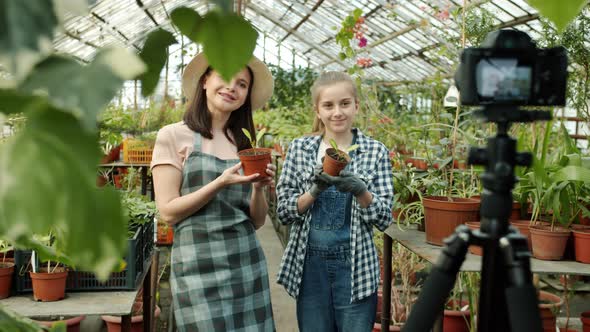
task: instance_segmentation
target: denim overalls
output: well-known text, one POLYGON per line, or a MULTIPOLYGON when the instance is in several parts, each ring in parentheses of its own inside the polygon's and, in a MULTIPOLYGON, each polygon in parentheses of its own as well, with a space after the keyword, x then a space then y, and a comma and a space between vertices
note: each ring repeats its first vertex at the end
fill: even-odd
MULTIPOLYGON (((315 331, 320 332, 345 331, 356 332, 371 331, 375 320, 377 299, 376 294, 350 304, 351 294, 351 268, 350 231, 352 200, 352 193, 341 193, 331 186, 319 195, 311 209, 312 215, 302 281, 297 303, 297 314, 299 330, 303 332, 315 331)), ((350 155, 354 159, 354 151, 350 155)))

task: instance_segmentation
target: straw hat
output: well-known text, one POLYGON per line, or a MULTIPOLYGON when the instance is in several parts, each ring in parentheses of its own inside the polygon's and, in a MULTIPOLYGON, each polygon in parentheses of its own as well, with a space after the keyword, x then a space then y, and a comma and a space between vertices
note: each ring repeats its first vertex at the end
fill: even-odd
MULTIPOLYGON (((251 92, 251 105, 253 111, 264 106, 271 96, 273 92, 274 82, 272 75, 266 65, 256 57, 253 57, 248 64, 248 66, 252 71, 254 78, 254 83, 251 92)), ((205 72, 209 65, 204 53, 200 53, 195 56, 185 68, 182 79, 182 86, 183 92, 190 104, 193 99, 198 81, 205 72)))

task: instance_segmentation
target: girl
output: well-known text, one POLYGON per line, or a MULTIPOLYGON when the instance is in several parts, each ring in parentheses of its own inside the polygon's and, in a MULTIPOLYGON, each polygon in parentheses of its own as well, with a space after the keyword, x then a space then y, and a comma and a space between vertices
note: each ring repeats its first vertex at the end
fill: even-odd
POLYGON ((372 239, 373 225, 383 232, 392 222, 391 212, 393 196, 392 171, 387 148, 381 143, 366 136, 358 129, 352 127, 359 105, 356 87, 349 75, 338 72, 327 72, 320 75, 311 88, 312 99, 316 116, 313 129, 318 135, 296 139, 290 145, 277 188, 279 221, 284 224, 292 224, 290 238, 281 263, 278 280, 297 301, 297 317, 300 331, 371 331, 376 315, 377 290, 379 282, 379 266, 377 254, 372 239), (351 153, 351 163, 335 178, 322 172, 321 163, 330 139, 334 139, 342 151, 355 144, 360 146, 351 153))
POLYGON ((251 147, 240 128, 246 128, 253 132, 252 111, 263 106, 272 94, 273 80, 268 68, 259 60, 255 58, 227 84, 216 71, 210 68, 204 54, 198 54, 187 66, 183 75, 183 90, 189 102, 183 121, 163 127, 158 133, 151 166, 153 175, 156 202, 161 218, 175 228, 170 280, 176 323, 179 331, 274 331, 266 260, 254 232, 264 224, 268 208, 263 192, 265 187, 271 185, 276 167, 270 163, 265 172, 271 176, 260 180, 261 174, 241 175, 237 151, 251 147))

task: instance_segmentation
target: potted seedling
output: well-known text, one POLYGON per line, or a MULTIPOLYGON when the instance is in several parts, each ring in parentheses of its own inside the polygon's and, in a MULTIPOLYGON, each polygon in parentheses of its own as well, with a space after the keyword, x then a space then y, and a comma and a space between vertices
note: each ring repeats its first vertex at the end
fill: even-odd
POLYGON ((328 174, 332 176, 339 176, 340 171, 344 169, 351 159, 348 153, 360 147, 356 144, 351 146, 345 151, 339 149, 335 140, 331 139, 329 141, 331 148, 326 149, 325 156, 323 160, 323 171, 328 174))
MULTIPOLYGON (((32 251, 31 263, 32 271, 29 271, 30 277, 32 281, 33 295, 35 301, 40 301, 45 302, 62 300, 65 296, 66 280, 67 279, 68 271, 65 266, 58 261, 53 262, 49 259, 40 264, 37 264, 36 251, 32 251)), ((47 247, 48 250, 55 249, 55 235, 54 237, 51 231, 48 236, 39 237, 38 240, 47 247)), ((61 256, 56 253, 56 257, 61 256)))
POLYGON ((7 241, 0 240, 0 251, 2 259, 0 261, 0 299, 6 298, 10 296, 10 292, 12 279, 12 275, 14 270, 14 262, 6 260, 6 253, 14 249, 7 241))
POLYGON ((260 174, 260 178, 269 176, 266 172, 267 165, 271 163, 271 151, 270 149, 258 147, 258 143, 264 135, 266 131, 265 129, 260 130, 255 137, 248 129, 242 128, 242 131, 249 140, 252 148, 239 151, 238 154, 240 160, 244 171, 244 175, 251 175, 256 173, 260 174))

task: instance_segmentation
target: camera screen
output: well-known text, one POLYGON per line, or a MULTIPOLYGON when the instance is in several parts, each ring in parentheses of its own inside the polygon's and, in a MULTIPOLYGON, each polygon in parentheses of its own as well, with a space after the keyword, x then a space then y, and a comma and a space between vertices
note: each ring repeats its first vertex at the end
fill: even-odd
POLYGON ((532 70, 531 66, 523 66, 518 64, 518 59, 512 58, 483 58, 476 64, 476 79, 477 91, 482 100, 495 101, 514 102, 521 101, 525 102, 529 99, 532 81, 532 70))

